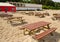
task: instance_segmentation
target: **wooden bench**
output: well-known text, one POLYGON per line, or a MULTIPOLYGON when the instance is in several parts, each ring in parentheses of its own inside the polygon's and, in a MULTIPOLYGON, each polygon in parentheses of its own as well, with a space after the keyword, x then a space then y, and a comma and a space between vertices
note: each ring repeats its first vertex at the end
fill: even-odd
POLYGON ((7 24, 8 22, 12 23, 14 21, 18 21, 22 23, 23 23, 25 19, 22 19, 22 17, 12 17, 8 18, 7 24))
POLYGON ((22 19, 22 17, 8 17, 7 20, 18 19, 22 19))
POLYGON ((60 20, 60 14, 53 14, 53 15, 55 19, 56 20, 60 20))
POLYGON ((29 12, 29 15, 34 15, 34 12, 29 12))
POLYGON ((44 14, 38 13, 36 13, 35 16, 41 17, 39 18, 45 17, 44 14))
POLYGON ((50 28, 50 29, 43 32, 37 35, 33 36, 33 38, 38 40, 41 39, 47 35, 51 33, 57 29, 58 28, 50 28))
POLYGON ((12 17, 14 15, 8 14, 0 14, 0 17, 12 17))
POLYGON ((12 24, 14 21, 17 21, 21 23, 21 24, 25 22, 24 20, 26 19, 21 19, 23 20, 12 20, 8 21, 12 24))
POLYGON ((43 13, 44 15, 49 16, 49 13, 43 13))
POLYGON ((27 15, 34 15, 34 12, 26 12, 27 15))

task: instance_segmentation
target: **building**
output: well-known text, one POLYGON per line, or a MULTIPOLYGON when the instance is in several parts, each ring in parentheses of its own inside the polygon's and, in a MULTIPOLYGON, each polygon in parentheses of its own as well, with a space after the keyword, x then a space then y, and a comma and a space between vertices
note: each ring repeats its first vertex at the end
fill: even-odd
POLYGON ((10 2, 10 4, 12 4, 16 6, 16 10, 42 10, 42 4, 31 4, 29 3, 30 4, 26 3, 15 2, 10 2))
POLYGON ((16 7, 15 6, 8 3, 6 3, 0 2, 0 13, 1 11, 6 12, 16 12, 16 7))

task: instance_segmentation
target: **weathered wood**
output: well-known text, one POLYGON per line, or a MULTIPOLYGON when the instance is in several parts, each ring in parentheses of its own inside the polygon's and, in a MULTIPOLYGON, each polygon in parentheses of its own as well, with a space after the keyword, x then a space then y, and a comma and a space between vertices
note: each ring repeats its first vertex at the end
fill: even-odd
POLYGON ((41 21, 39 22, 38 22, 30 24, 25 25, 21 28, 25 28, 31 30, 29 31, 34 30, 39 28, 37 27, 43 27, 49 25, 47 24, 51 24, 52 23, 41 21))
POLYGON ((45 17, 44 14, 38 13, 36 13, 35 16, 37 16, 41 18, 45 17))
POLYGON ((43 13, 44 15, 49 16, 49 13, 43 13))
POLYGON ((47 35, 51 33, 57 29, 58 28, 51 28, 37 35, 36 35, 32 37, 38 40, 41 39, 47 35))
POLYGON ((60 20, 60 14, 53 14, 53 15, 56 20, 60 20))
POLYGON ((7 23, 10 22, 11 23, 15 21, 19 21, 19 22, 23 23, 25 19, 22 19, 22 17, 11 17, 6 20, 8 20, 7 23))
POLYGON ((0 14, 0 17, 12 17, 14 15, 6 14, 0 14))

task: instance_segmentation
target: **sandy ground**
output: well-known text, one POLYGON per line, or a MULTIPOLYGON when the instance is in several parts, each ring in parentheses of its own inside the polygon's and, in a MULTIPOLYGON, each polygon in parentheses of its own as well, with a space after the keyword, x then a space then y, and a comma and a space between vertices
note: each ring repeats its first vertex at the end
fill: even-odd
MULTIPOLYGON (((4 18, 0 18, 0 42, 42 42, 42 40, 39 40, 39 41, 32 38, 32 36, 27 35, 23 35, 23 30, 20 30, 20 29, 23 25, 27 25, 25 24, 16 26, 12 26, 9 22, 8 24, 6 19, 5 21, 4 18)), ((47 10, 43 11, 38 11, 42 13, 47 11, 50 15, 51 16, 46 16, 45 18, 41 18, 34 16, 29 16, 25 14, 21 14, 20 12, 17 12, 12 15, 17 16, 23 16, 23 17, 27 23, 28 24, 36 22, 41 21, 51 22, 50 27, 57 27, 57 29, 55 33, 54 32, 54 36, 48 36, 44 38, 45 42, 60 42, 60 21, 58 20, 53 21, 51 18, 53 13, 60 13, 60 10, 47 10)))

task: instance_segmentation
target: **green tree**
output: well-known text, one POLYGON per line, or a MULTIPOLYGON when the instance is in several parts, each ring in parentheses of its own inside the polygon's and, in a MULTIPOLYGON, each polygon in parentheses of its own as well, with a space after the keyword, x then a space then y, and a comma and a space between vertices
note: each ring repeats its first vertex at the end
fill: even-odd
POLYGON ((46 5, 48 6, 52 6, 55 7, 55 3, 52 1, 48 1, 46 5))
POLYGON ((53 1, 51 0, 41 0, 41 4, 45 5, 49 3, 47 2, 53 1))

